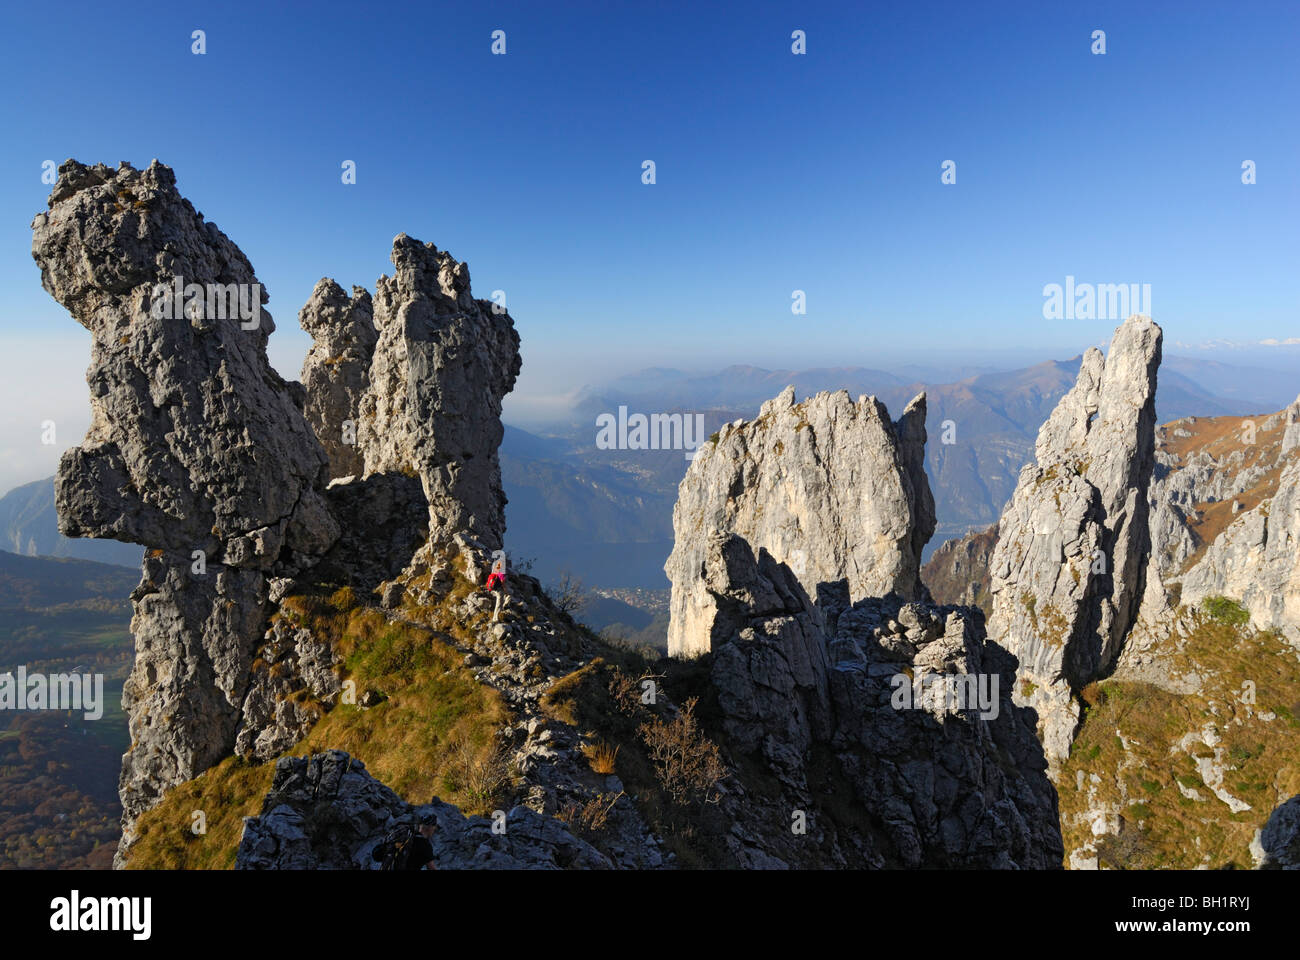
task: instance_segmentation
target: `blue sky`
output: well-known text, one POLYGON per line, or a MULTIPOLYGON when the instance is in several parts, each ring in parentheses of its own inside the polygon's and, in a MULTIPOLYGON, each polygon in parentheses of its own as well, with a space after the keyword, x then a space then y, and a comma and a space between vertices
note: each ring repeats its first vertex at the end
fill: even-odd
POLYGON ((166 162, 176 170, 181 191, 246 251, 271 296, 273 360, 291 377, 307 347, 295 314, 321 275, 373 288, 397 232, 432 241, 469 261, 477 296, 503 288, 525 344, 521 394, 540 396, 636 366, 807 365, 1070 355, 1109 336, 1114 321, 1044 321, 1041 288, 1070 274, 1082 281, 1151 283, 1154 314, 1172 341, 1300 336, 1300 152, 1299 5, 1294 3, 751 3, 731 5, 426 3, 380 13, 363 4, 6 5, 0 37, 0 129, 0 333, 10 345, 0 376, 7 410, 60 406, 84 369, 88 337, 41 289, 30 255, 30 217, 45 206, 42 160, 166 162), (807 31, 807 55, 791 55, 791 30, 807 31), (792 290, 807 291, 808 315, 791 315, 792 290), (492 30, 506 30, 507 55, 490 54, 492 30), (206 30, 206 55, 190 53, 192 30, 206 30), (1092 30, 1106 30, 1106 55, 1090 53, 1092 30), (942 161, 957 162, 957 184, 940 184, 942 161), (342 161, 357 162, 357 184, 340 183, 342 161), (1257 163, 1256 185, 1239 180, 1245 159, 1257 163), (645 159, 656 162, 657 184, 640 182, 645 159))

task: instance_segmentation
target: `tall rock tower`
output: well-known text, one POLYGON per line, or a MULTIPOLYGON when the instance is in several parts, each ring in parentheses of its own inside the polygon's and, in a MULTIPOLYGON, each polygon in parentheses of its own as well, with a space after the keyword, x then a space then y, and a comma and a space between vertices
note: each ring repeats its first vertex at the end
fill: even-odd
POLYGON ((1111 668, 1138 614, 1150 550, 1148 489, 1154 464, 1155 394, 1162 339, 1161 328, 1148 318, 1133 315, 1115 331, 1107 356, 1094 347, 1085 354, 1075 386, 1064 396, 1038 434, 1035 462, 1022 469, 1015 493, 1000 521, 998 540, 990 563, 992 608, 987 634, 1018 658, 1016 701, 1038 712, 1040 733, 1049 761, 1065 760, 1079 719, 1078 690, 1111 668))

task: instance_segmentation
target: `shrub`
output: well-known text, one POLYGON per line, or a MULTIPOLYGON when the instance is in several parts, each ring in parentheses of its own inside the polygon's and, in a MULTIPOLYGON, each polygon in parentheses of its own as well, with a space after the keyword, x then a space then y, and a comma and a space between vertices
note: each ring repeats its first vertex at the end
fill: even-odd
POLYGON ((477 749, 468 739, 459 742, 454 752, 454 766, 448 779, 454 779, 462 794, 482 807, 487 808, 502 794, 513 778, 506 750, 498 743, 493 743, 484 749, 477 749))
POLYGON ((546 591, 554 606, 563 613, 573 616, 581 610, 586 604, 586 598, 584 588, 580 579, 567 571, 562 571, 559 581, 548 587, 546 591))
POLYGON ((592 769, 597 774, 606 775, 615 774, 616 760, 619 748, 602 741, 596 744, 584 746, 582 751, 589 761, 592 769))
POLYGON ((609 812, 624 793, 620 792, 615 794, 601 794, 593 797, 582 805, 571 799, 561 806, 557 812, 557 817, 575 832, 587 839, 591 839, 595 834, 599 834, 606 826, 609 812))
POLYGON ((336 591, 330 598, 330 602, 333 607, 340 612, 349 612, 359 604, 354 590, 351 586, 344 586, 336 591))
POLYGON ((1240 604, 1227 597, 1221 596, 1213 596, 1203 599, 1202 607, 1210 617, 1217 621, 1233 626, 1243 626, 1249 622, 1251 616, 1240 604))
POLYGON ((718 798, 714 788, 728 774, 717 746, 700 732, 693 712, 699 698, 692 698, 687 700, 671 723, 655 718, 641 725, 639 731, 654 764, 661 785, 675 804, 683 806, 694 800, 716 802, 718 798))

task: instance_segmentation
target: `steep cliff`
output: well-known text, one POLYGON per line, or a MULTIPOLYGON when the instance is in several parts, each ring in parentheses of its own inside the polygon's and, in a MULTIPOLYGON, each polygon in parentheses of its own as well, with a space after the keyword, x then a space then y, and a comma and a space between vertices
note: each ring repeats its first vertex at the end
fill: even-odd
POLYGON ((1112 666, 1137 615, 1144 593, 1149 556, 1148 489, 1154 463, 1155 392, 1162 333, 1150 319, 1134 316, 1116 330, 1106 357, 1094 347, 1085 354, 1076 385, 1060 402, 1038 434, 1035 463, 1023 468, 1016 491, 1000 522, 998 540, 991 559, 992 614, 989 619, 989 636, 1018 658, 1016 702, 1038 711, 1040 734, 1050 761, 1065 759, 1079 719, 1078 690, 1112 666))

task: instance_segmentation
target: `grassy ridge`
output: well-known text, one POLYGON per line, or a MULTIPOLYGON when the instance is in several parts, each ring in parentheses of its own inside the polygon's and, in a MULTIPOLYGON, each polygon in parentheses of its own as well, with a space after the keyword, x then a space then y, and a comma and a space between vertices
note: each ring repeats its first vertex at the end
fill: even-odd
POLYGON ((1061 817, 1067 852, 1095 841, 1100 866, 1120 869, 1253 867, 1250 842, 1276 806, 1300 792, 1300 676, 1295 652, 1276 632, 1251 630, 1229 600, 1220 599, 1194 615, 1195 627, 1169 658, 1172 671, 1202 678, 1199 692, 1183 695, 1145 683, 1111 680, 1085 687, 1086 716, 1059 781, 1061 817), (1096 839, 1090 825, 1103 807, 1117 814, 1118 835, 1096 839), (1213 788, 1250 807, 1233 811, 1228 801, 1216 795, 1213 788), (1222 769, 1221 782, 1212 770, 1222 769))
MULTIPOLYGON (((330 598, 287 597, 279 614, 329 640, 343 663, 341 675, 352 682, 357 702, 370 690, 385 698, 369 709, 345 701, 332 706, 313 702, 303 689, 292 696, 316 708, 321 717, 305 738, 286 753, 299 756, 332 748, 345 750, 364 762, 368 770, 409 802, 425 803, 435 794, 471 813, 488 813, 498 799, 503 764, 493 736, 510 714, 499 693, 480 683, 462 663, 462 656, 444 637, 428 629, 390 620, 376 609, 357 607, 351 591, 345 587, 330 598)), ((139 841, 131 849, 129 867, 136 869, 227 869, 233 866, 244 817, 258 814, 273 773, 274 763, 257 764, 231 757, 194 780, 171 789, 162 803, 138 818, 139 841), (205 811, 208 833, 199 836, 191 830, 193 810, 205 811)))

